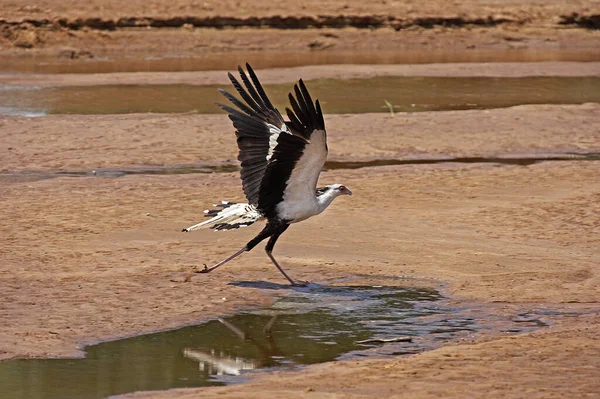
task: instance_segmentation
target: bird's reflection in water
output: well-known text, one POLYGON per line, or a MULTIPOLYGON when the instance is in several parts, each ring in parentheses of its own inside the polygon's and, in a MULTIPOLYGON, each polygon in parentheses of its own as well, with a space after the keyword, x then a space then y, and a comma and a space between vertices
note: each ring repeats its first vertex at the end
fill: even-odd
POLYGON ((232 315, 223 320, 212 320, 199 325, 92 345, 86 348, 86 357, 81 359, 20 359, 0 362, 0 397, 20 399, 40 398, 49 399, 92 399, 136 391, 221 385, 239 381, 247 371, 258 369, 281 369, 373 354, 380 356, 416 353, 463 332, 470 333, 479 329, 477 321, 485 318, 474 313, 454 313, 440 303, 440 296, 435 290, 389 286, 323 286, 296 288, 270 283, 266 287, 290 290, 270 307, 257 309, 232 315), (387 339, 399 336, 429 338, 425 341, 387 343, 383 345, 359 343, 374 338, 387 339))
MULTIPOLYGON (((257 314, 245 313, 207 323, 200 333, 196 333, 190 342, 182 346, 184 357, 201 363, 200 368, 204 376, 237 376, 248 370, 281 367, 287 368, 333 360, 349 352, 366 348, 356 342, 375 337, 386 338, 409 335, 418 335, 423 326, 413 318, 438 313, 437 309, 428 309, 422 306, 417 310, 415 304, 421 302, 434 303, 440 298, 436 291, 386 286, 370 286, 320 286, 294 289, 293 293, 279 300, 268 311, 257 314)), ((444 328, 440 326, 430 326, 436 329, 444 328)))
POLYGON ((276 344, 272 334, 272 328, 278 316, 274 315, 263 328, 262 332, 266 340, 266 345, 261 343, 249 332, 241 329, 230 322, 223 319, 218 319, 219 322, 225 326, 241 340, 246 344, 253 346, 258 350, 260 356, 256 359, 248 359, 221 351, 217 351, 213 349, 209 352, 191 348, 185 348, 182 353, 185 357, 199 362, 199 367, 200 371, 206 371, 211 375, 231 375, 235 376, 240 375, 242 371, 276 366, 281 365, 276 359, 284 356, 276 344))
POLYGON ((200 371, 208 371, 208 374, 220 376, 223 375, 240 375, 243 370, 252 370, 260 367, 257 361, 244 359, 245 358, 230 356, 223 352, 215 353, 214 350, 209 353, 194 349, 186 348, 183 352, 184 356, 190 359, 198 361, 200 371))

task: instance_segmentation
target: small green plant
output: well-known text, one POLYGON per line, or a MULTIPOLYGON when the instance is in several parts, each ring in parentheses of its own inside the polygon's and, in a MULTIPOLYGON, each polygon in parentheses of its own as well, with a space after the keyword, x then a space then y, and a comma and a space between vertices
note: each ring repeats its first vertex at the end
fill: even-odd
POLYGON ((393 117, 394 115, 393 105, 386 99, 385 101, 384 99, 385 104, 389 110, 391 116, 393 117))

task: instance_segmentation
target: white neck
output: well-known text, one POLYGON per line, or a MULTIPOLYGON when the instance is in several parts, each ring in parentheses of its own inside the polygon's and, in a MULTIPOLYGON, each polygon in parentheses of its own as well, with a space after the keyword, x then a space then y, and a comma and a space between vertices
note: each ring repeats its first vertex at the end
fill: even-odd
POLYGON ((319 214, 324 211, 339 194, 334 190, 327 190, 325 193, 317 197, 318 209, 317 214, 319 214))

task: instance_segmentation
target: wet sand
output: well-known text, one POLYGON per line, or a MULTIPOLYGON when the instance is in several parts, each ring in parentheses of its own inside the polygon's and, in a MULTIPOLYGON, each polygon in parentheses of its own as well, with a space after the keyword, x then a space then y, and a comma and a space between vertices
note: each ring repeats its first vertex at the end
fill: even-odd
MULTIPOLYGON (((323 215, 291 228, 275 252, 296 279, 325 282, 355 274, 403 276, 448 284, 445 293, 455 300, 494 304, 498 313, 541 307, 575 313, 575 317, 548 317, 555 326, 530 336, 486 338, 487 342, 449 347, 405 359, 325 364, 297 373, 266 375, 248 385, 209 389, 207 394, 270 396, 337 395, 380 396, 383 383, 388 396, 406 390, 421 398, 441 392, 482 392, 516 397, 525 390, 583 395, 596 389, 598 351, 596 321, 600 274, 598 267, 600 194, 597 178, 600 161, 568 161, 519 166, 476 164, 404 165, 323 172, 321 183, 345 182, 356 194, 339 200, 323 215), (569 371, 550 385, 540 380, 555 375, 558 368, 569 371), (525 364, 532 374, 514 372, 525 364), (575 373, 580 384, 565 384, 575 373), (468 384, 476 375, 481 384, 468 384), (577 352, 577 361, 565 353, 577 352)), ((258 226, 226 234, 203 231, 183 235, 178 230, 201 219, 201 210, 220 199, 242 200, 238 174, 234 173, 151 176, 32 178, 15 173, 2 175, 0 228, 5 232, 0 248, 3 301, 0 357, 81 355, 81 344, 184 325, 231 312, 241 306, 255 306, 272 301, 271 292, 229 285, 231 281, 283 281, 259 248, 211 275, 194 275, 191 282, 181 282, 181 276, 231 253, 255 234, 258 226)), ((525 106, 498 110, 386 115, 329 116, 331 159, 368 159, 446 154, 517 155, 535 152, 591 152, 600 148, 599 106, 525 106)), ((3 117, 0 133, 11 148, 2 150, 2 171, 113 168, 130 165, 233 161, 236 152, 226 116, 170 115, 48 117, 36 119, 3 117)), ((193 389, 190 393, 173 392, 148 394, 162 396, 197 395, 193 389)))
MULTIPOLYGON (((527 105, 503 109, 435 112, 387 114, 327 115, 330 151, 328 160, 337 162, 449 157, 540 156, 570 152, 600 152, 600 143, 597 126, 600 126, 600 104, 589 103, 581 105, 527 105), (469 128, 469 122, 475 120, 477 124, 469 128)), ((98 169, 141 168, 151 166, 165 167, 181 165, 237 165, 237 151, 229 119, 223 115, 196 115, 135 114, 98 116, 78 115, 57 115, 40 118, 2 117, 2 142, 6 144, 0 150, 0 171, 92 171, 98 169)))
MULTIPOLYGON (((324 214, 290 228, 278 243, 275 254, 294 278, 325 283, 354 275, 405 276, 407 281, 437 287, 458 306, 475 303, 499 315, 513 315, 533 309, 545 309, 548 326, 533 333, 506 337, 500 333, 474 336, 416 356, 326 363, 295 371, 260 374, 243 385, 133 394, 129 397, 176 398, 201 397, 296 398, 466 397, 511 398, 593 397, 600 392, 600 306, 600 206, 599 161, 544 161, 526 166, 483 163, 385 166, 324 171, 320 183, 344 182, 355 194, 338 200, 324 214)), ((56 171, 112 170, 199 164, 218 165, 236 163, 234 135, 225 115, 143 114, 92 116, 77 115, 30 118, 0 116, 0 293, 0 358, 81 356, 84 344, 190 324, 272 302, 274 292, 229 284, 238 281, 284 281, 259 248, 209 275, 192 273, 204 263, 216 262, 236 250, 256 234, 259 226, 228 233, 201 231, 183 235, 179 230, 202 219, 202 210, 221 199, 243 200, 238 173, 59 177, 56 171)), ((253 1, 242 11, 237 2, 112 2, 79 4, 49 0, 31 4, 19 0, 4 4, 0 54, 7 59, 51 57, 68 62, 84 62, 89 55, 143 59, 150 54, 192 56, 220 52, 296 51, 309 57, 315 52, 360 51, 577 50, 591 52, 600 46, 598 31, 584 27, 592 22, 599 2, 462 2, 446 12, 447 3, 388 2, 374 5, 338 0, 267 4, 253 1), (233 15, 244 21, 274 21, 273 16, 290 16, 286 23, 329 21, 340 15, 360 16, 336 28, 278 29, 244 27, 200 28, 184 24, 173 28, 105 28, 102 24, 124 18, 157 20, 186 16, 200 19, 233 15), (394 17, 368 29, 355 26, 367 19, 380 14, 394 17)), ((517 157, 600 152, 600 105, 533 105, 491 110, 404 114, 326 115, 331 161, 454 157, 517 157)), ((323 66, 261 70, 261 78, 271 83, 323 77, 430 76, 598 76, 598 63, 553 62, 518 64, 323 66)), ((223 71, 173 74, 156 72, 77 75, 0 75, 0 84, 38 86, 110 84, 227 83, 223 71)))
MULTIPOLYGON (((295 82, 300 75, 305 81, 316 79, 364 79, 376 77, 397 76, 446 77, 495 77, 512 78, 537 76, 573 77, 600 76, 600 62, 547 62, 507 63, 465 63, 389 65, 324 65, 268 69, 261 70, 261 81, 266 84, 295 82)), ((105 73, 73 74, 16 74, 6 73, 0 75, 0 84, 12 86, 35 87, 54 87, 104 85, 153 85, 170 84, 213 85, 218 84, 228 86, 230 83, 226 73, 216 70, 214 71, 182 72, 174 73, 169 72, 105 73)))

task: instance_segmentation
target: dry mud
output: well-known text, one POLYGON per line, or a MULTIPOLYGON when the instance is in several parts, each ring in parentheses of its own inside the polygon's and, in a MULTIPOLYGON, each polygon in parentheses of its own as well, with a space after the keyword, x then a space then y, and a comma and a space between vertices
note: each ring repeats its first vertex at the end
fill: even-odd
POLYGON ((303 54, 308 61, 315 52, 335 53, 342 51, 364 52, 377 51, 461 51, 493 49, 532 50, 590 50, 598 47, 600 39, 597 29, 600 24, 599 1, 482 1, 471 0, 449 3, 445 1, 396 1, 364 2, 340 0, 286 2, 238 1, 128 1, 81 2, 48 0, 34 3, 19 1, 0 1, 3 13, 0 23, 0 51, 4 56, 19 57, 46 56, 62 58, 116 57, 175 56, 211 55, 217 52, 289 51, 303 54))

